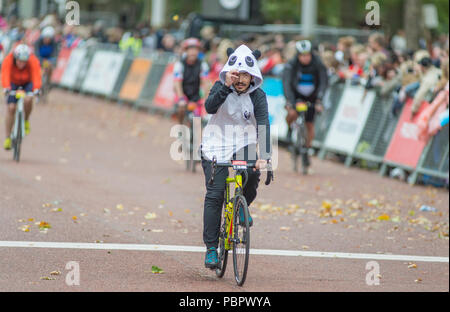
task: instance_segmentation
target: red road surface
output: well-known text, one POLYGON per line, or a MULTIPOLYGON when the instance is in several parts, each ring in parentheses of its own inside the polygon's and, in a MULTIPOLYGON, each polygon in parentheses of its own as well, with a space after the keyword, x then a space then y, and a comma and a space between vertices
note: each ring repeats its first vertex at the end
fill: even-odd
MULTIPOLYGON (((11 153, 0 151, 0 242, 33 241, 41 242, 147 244, 202 246, 202 208, 205 189, 203 173, 184 172, 184 163, 171 160, 168 149, 175 140, 168 135, 173 122, 103 100, 54 89, 50 96, 50 105, 36 105, 31 121, 32 133, 24 140, 22 161, 18 164, 13 162, 11 153), (41 221, 47 222, 51 228, 39 230, 41 221)), ((367 264, 371 259, 349 259, 263 255, 251 255, 247 280, 243 288, 235 286, 231 263, 224 278, 219 279, 203 266, 204 252, 71 249, 0 247, 0 291, 294 291, 449 291, 449 262, 421 262, 378 260, 380 285, 366 285, 367 264), (65 267, 69 261, 78 261, 80 272, 80 286, 68 286, 65 278, 71 271, 65 267), (152 265, 164 270, 163 274, 151 274, 152 265), (50 275, 57 270, 60 275, 50 275)), ((289 154, 279 149, 279 166, 275 174, 275 182, 267 188, 261 181, 257 199, 251 208, 254 224, 251 231, 251 247, 257 249, 313 251, 448 257, 449 192, 445 190, 408 184, 379 176, 376 172, 346 167, 334 161, 313 159, 313 174, 307 177, 292 173, 289 154), (421 204, 434 206, 438 212, 419 212, 421 204)), ((0 128, 3 135, 5 108, 3 104, 0 109, 0 128)))

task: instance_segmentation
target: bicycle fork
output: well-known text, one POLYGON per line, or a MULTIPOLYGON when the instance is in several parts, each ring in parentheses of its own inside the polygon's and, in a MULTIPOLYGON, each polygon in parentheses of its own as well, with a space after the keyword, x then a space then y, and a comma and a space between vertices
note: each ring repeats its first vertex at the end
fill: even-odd
POLYGON ((24 138, 25 134, 24 115, 24 102, 22 98, 18 100, 15 116, 15 120, 11 138, 14 140, 18 140, 19 126, 20 124, 21 129, 20 134, 21 132, 21 138, 24 138))

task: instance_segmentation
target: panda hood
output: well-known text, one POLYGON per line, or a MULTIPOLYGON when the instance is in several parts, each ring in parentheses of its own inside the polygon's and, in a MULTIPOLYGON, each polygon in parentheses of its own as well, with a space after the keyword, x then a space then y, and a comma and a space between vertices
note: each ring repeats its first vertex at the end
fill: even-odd
POLYGON ((234 69, 238 70, 240 72, 246 72, 253 76, 252 81, 249 88, 245 93, 251 93, 261 86, 263 81, 262 75, 258 65, 257 59, 260 57, 261 53, 257 50, 253 51, 245 45, 241 45, 234 52, 231 48, 226 51, 229 57, 227 62, 222 70, 219 75, 220 81, 225 84, 226 73, 234 69))

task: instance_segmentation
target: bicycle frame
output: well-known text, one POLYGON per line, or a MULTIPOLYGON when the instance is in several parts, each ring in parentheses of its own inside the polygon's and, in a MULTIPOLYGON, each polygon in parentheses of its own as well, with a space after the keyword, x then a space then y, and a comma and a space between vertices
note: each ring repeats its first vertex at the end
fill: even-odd
POLYGON ((241 173, 238 170, 233 178, 227 177, 226 182, 225 201, 226 205, 225 206, 224 217, 226 221, 226 230, 227 236, 225 240, 225 250, 231 250, 233 246, 233 243, 231 239, 233 235, 233 222, 235 210, 234 209, 234 204, 232 200, 237 194, 242 194, 243 184, 243 178, 241 173), (235 185, 234 191, 234 195, 235 196, 231 197, 230 190, 230 186, 233 182, 235 185))

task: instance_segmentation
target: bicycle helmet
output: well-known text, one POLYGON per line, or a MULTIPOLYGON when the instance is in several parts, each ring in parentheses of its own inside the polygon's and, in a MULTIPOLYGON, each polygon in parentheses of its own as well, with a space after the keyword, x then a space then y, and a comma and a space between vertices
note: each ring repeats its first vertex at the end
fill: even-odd
POLYGON ((190 47, 194 47, 201 48, 201 43, 199 39, 195 38, 191 37, 193 38, 188 38, 185 40, 183 42, 182 46, 184 50, 185 50, 190 47))
POLYGON ((41 36, 44 38, 52 39, 55 35, 55 29, 51 26, 46 26, 42 31, 41 36))
POLYGON ((29 47, 27 45, 23 44, 20 44, 14 49, 13 54, 15 59, 21 61, 26 62, 29 60, 31 52, 29 47))
POLYGON ((298 52, 298 53, 302 54, 306 54, 311 53, 312 48, 312 44, 311 43, 309 40, 303 40, 296 42, 296 48, 298 52))

